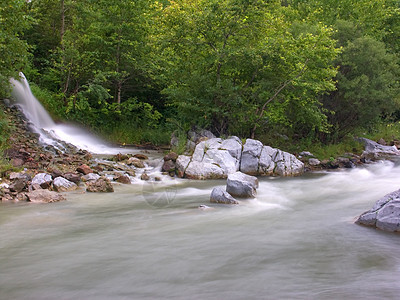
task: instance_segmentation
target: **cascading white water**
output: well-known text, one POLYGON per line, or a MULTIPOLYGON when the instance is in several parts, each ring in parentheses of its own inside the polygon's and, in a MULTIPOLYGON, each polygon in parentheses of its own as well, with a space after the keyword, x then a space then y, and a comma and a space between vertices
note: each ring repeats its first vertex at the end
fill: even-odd
POLYGON ((85 130, 76 126, 69 124, 56 124, 48 113, 32 93, 28 82, 23 73, 20 73, 20 80, 12 79, 10 80, 13 86, 12 95, 15 100, 22 110, 25 116, 32 122, 31 126, 33 131, 40 134, 40 142, 45 145, 50 145, 60 150, 66 149, 60 141, 60 140, 73 145, 78 148, 97 154, 106 154, 129 153, 135 151, 132 149, 128 149, 109 146, 106 142, 91 134, 85 130))

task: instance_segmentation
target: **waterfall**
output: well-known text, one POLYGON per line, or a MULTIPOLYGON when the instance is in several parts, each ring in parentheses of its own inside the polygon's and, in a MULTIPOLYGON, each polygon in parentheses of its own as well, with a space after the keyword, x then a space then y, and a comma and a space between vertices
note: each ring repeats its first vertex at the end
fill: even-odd
POLYGON ((32 93, 28 82, 23 73, 20 73, 20 79, 18 80, 12 78, 10 81, 13 87, 12 91, 12 95, 17 104, 20 108, 27 119, 31 122, 30 126, 31 130, 39 134, 39 142, 45 146, 51 146, 61 151, 66 151, 65 143, 70 144, 79 149, 83 149, 95 154, 106 154, 129 153, 134 149, 129 149, 114 147, 80 127, 70 124, 56 124, 45 109, 32 93))

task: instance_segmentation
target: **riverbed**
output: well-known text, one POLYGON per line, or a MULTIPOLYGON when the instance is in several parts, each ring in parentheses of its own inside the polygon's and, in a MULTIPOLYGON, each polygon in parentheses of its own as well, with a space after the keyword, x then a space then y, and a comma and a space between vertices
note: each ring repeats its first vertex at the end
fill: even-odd
POLYGON ((0 203, 0 299, 384 299, 397 299, 400 292, 400 236, 357 225, 353 222, 358 215, 372 207, 376 200, 388 193, 400 188, 400 165, 387 161, 344 171, 314 173, 294 178, 261 178, 257 198, 234 206, 212 205, 208 202, 212 187, 225 185, 225 181, 192 181, 180 179, 166 179, 162 182, 137 182, 131 185, 116 185, 114 194, 84 194, 83 189, 67 194, 67 201, 52 204, 0 203), (203 204, 212 207, 203 211, 197 207, 203 204))

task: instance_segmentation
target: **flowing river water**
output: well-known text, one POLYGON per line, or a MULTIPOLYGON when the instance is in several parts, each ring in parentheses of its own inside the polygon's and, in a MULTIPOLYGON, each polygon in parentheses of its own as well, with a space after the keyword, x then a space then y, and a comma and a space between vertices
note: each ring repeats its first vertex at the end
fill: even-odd
POLYGON ((261 178, 257 199, 245 200, 236 206, 210 205, 209 196, 213 187, 225 185, 225 181, 197 181, 166 179, 160 183, 139 183, 115 186, 116 193, 104 194, 83 193, 83 189, 67 195, 67 201, 42 205, 23 203, 0 203, 0 299, 398 299, 400 292, 400 236, 353 224, 355 217, 364 211, 370 209, 377 199, 388 193, 400 188, 400 165, 387 161, 347 171, 308 174, 295 178, 261 178), (202 204, 208 204, 212 209, 202 210, 197 207, 202 204))

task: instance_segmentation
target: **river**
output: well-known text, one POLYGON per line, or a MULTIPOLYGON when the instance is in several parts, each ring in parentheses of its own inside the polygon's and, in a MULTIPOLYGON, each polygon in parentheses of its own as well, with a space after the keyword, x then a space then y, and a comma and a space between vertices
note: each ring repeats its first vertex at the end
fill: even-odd
POLYGON ((400 240, 398 235, 386 233, 353 224, 355 217, 372 206, 378 198, 400 187, 400 166, 387 161, 348 171, 309 174, 295 178, 261 178, 257 199, 244 201, 238 206, 212 205, 208 203, 212 188, 219 185, 223 186, 225 181, 213 181, 165 180, 161 183, 139 183, 115 186, 116 193, 104 194, 86 194, 81 190, 67 194, 67 201, 52 204, 0 203, 0 299, 269 299, 398 299, 400 292, 400 240), (200 204, 208 204, 212 209, 205 210, 197 209, 200 204))

